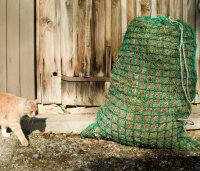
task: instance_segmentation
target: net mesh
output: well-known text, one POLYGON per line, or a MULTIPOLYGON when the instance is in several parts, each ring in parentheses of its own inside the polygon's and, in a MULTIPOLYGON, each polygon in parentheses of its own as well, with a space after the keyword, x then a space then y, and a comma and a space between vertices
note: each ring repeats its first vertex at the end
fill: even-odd
POLYGON ((184 133, 184 127, 191 111, 191 107, 185 96, 183 89, 188 83, 189 93, 192 101, 195 96, 196 75, 195 64, 196 41, 194 32, 190 25, 181 20, 175 20, 183 25, 183 30, 184 51, 188 72, 188 76, 185 67, 181 70, 179 53, 180 37, 180 30, 178 24, 169 20, 167 17, 152 18, 148 17, 136 17, 130 23, 127 30, 114 67, 110 87, 105 104, 100 108, 97 114, 97 122, 90 125, 81 133, 81 136, 88 137, 94 137, 110 139, 125 144, 156 148, 177 148, 181 150, 189 150, 197 147, 196 143, 189 138, 184 133), (183 75, 181 80, 181 71, 183 75))

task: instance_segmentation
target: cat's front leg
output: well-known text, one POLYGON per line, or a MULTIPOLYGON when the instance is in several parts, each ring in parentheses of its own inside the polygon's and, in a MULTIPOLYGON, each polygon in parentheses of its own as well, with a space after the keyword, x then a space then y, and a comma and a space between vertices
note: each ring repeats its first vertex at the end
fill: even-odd
POLYGON ((7 127, 3 126, 1 126, 2 131, 2 135, 5 137, 10 137, 10 133, 7 132, 7 127))
POLYGON ((28 146, 29 144, 28 140, 26 139, 22 131, 21 127, 19 123, 10 123, 10 127, 15 134, 18 138, 23 146, 28 146))

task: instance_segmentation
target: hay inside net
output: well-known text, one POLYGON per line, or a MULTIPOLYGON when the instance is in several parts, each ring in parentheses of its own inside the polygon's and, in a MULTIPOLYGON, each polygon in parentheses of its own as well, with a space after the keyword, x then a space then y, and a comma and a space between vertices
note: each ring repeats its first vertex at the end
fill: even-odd
MULTIPOLYGON (((186 86, 187 79, 187 74, 185 69, 181 70, 179 53, 180 37, 180 30, 177 24, 171 21, 166 17, 153 18, 147 17, 137 17, 131 21, 126 32, 113 72, 111 83, 106 102, 99 110, 97 116, 97 122, 87 127, 81 134, 83 137, 95 137, 106 138, 129 145, 135 145, 148 147, 171 148, 177 148, 181 150, 188 150, 196 147, 196 143, 184 135, 184 119, 189 117, 191 107, 185 97, 183 86, 186 86), (183 85, 181 79, 181 72, 183 72, 183 85)), ((183 25, 183 37, 185 52, 184 50, 189 75, 188 80, 189 94, 193 100, 195 96, 196 75, 195 64, 195 58, 196 44, 194 32, 190 25, 181 20, 176 20, 183 25)))

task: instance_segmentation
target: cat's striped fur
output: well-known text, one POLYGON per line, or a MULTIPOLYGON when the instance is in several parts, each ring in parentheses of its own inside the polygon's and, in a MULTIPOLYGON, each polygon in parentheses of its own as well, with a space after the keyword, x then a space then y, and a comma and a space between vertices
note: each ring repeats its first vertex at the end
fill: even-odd
POLYGON ((22 116, 27 115, 31 117, 34 117, 36 113, 37 109, 37 100, 30 100, 10 94, 6 93, 0 93, 0 123, 2 131, 2 135, 5 137, 9 137, 11 135, 6 131, 8 127, 14 132, 20 141, 23 146, 28 146, 28 141, 25 137, 22 131, 20 124, 20 118, 21 120, 22 116))

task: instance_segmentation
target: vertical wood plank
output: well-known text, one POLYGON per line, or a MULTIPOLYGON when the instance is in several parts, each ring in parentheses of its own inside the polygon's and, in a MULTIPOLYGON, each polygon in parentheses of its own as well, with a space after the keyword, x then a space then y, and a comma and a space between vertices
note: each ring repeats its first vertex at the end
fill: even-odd
POLYGON ((111 15, 112 11, 111 4, 111 0, 106 0, 106 76, 109 77, 111 76, 111 15))
POLYGON ((177 19, 182 19, 183 17, 183 9, 182 11, 183 7, 183 1, 181 0, 170 0, 170 14, 171 18, 176 20, 177 19))
POLYGON ((117 60, 117 56, 119 52, 119 50, 121 46, 122 39, 121 38, 121 30, 122 32, 121 23, 121 0, 112 0, 112 17, 111 21, 112 19, 111 25, 112 23, 112 40, 111 44, 112 42, 111 51, 111 55, 114 62, 115 64, 117 60))
POLYGON ((111 0, 106 0, 106 46, 111 46, 111 14, 112 12, 111 9, 112 11, 111 6, 111 0))
POLYGON ((195 57, 196 61, 195 61, 196 63, 197 76, 198 80, 197 83, 196 92, 195 103, 200 103, 200 1, 198 0, 196 0, 195 7, 197 8, 195 9, 196 15, 196 40, 197 46, 196 55, 196 59, 195 57))
POLYGON ((40 0, 36 0, 36 64, 37 80, 37 98, 39 103, 42 103, 42 70, 43 72, 42 66, 43 68, 42 62, 43 60, 41 56, 40 55, 40 16, 39 12, 40 10, 39 3, 40 5, 40 0))
POLYGON ((194 1, 188 0, 190 1, 186 0, 183 0, 183 20, 190 24, 195 31, 196 27, 196 24, 195 26, 196 20, 195 21, 196 16, 194 15, 196 15, 195 10, 196 12, 195 8, 196 10, 196 2, 194 1))
POLYGON ((73 62, 74 76, 78 76, 79 74, 79 68, 78 64, 79 66, 78 59, 78 25, 79 27, 78 22, 78 0, 73 0, 73 62))
POLYGON ((86 1, 79 0, 78 3, 78 57, 79 73, 79 77, 84 77, 85 71, 85 42, 86 44, 85 39, 85 30, 86 14, 86 1))
POLYGON ((130 21, 136 17, 136 0, 127 0, 127 25, 129 25, 130 21))
POLYGON ((20 78, 21 92, 21 96, 24 97, 31 99, 35 99, 35 74, 34 76, 35 70, 34 51, 34 1, 20 0, 20 78))
POLYGON ((123 38, 126 32, 127 28, 127 4, 126 0, 121 0, 121 12, 122 18, 121 16, 122 20, 122 41, 123 39, 123 38))
POLYGON ((59 1, 49 0, 40 0, 40 54, 40 59, 41 57, 43 61, 42 82, 42 101, 44 104, 55 103, 61 103, 61 74, 60 53, 60 31, 58 28, 60 27, 59 23, 60 15, 59 17, 60 9, 60 5, 59 1))
POLYGON ((61 5, 61 21, 60 25, 61 33, 61 51, 62 69, 62 74, 68 76, 74 76, 74 72, 73 63, 72 58, 73 60, 73 0, 69 0, 65 1, 62 0, 60 1, 61 5))
POLYGON ((6 73, 7 68, 6 61, 7 63, 6 56, 6 0, 0 0, 0 39, 1 37, 0 46, 0 91, 2 92, 6 92, 6 85, 7 79, 6 80, 7 71, 6 73))
POLYGON ((141 10, 141 6, 142 0, 136 0, 136 16, 141 16, 142 15, 141 10))
POLYGON ((86 12, 86 1, 77 0, 73 0, 73 62, 74 72, 74 76, 84 77, 85 69, 85 30, 86 12))
POLYGON ((152 0, 151 3, 151 17, 157 17, 157 0, 152 0))
POLYGON ((105 12, 105 0, 94 0, 93 12, 94 22, 94 55, 92 59, 93 60, 93 72, 94 76, 102 77, 105 76, 106 72, 106 66, 105 62, 106 58, 105 49, 105 43, 106 35, 105 31, 106 27, 105 12))
POLYGON ((19 0, 7 0, 7 88, 8 92, 12 93, 19 96, 21 95, 20 90, 20 78, 19 53, 19 0))
POLYGON ((151 16, 151 0, 141 0, 141 15, 144 16, 151 16))
POLYGON ((86 0, 86 16, 85 33, 85 61, 84 65, 85 63, 84 69, 85 67, 85 74, 83 74, 87 77, 91 76, 90 75, 90 63, 92 52, 92 21, 93 23, 92 18, 92 0, 86 0))
POLYGON ((169 10, 170 12, 169 8, 170 10, 169 5, 169 0, 157 0, 157 16, 164 16, 162 17, 167 16, 171 15, 170 14, 170 13, 169 10))

